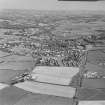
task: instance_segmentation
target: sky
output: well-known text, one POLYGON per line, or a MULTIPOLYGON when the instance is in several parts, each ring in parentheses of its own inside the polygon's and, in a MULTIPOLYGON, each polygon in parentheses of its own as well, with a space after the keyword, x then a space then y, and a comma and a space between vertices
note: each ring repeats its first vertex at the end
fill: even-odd
POLYGON ((85 2, 87 1, 83 2, 79 2, 75 1, 76 2, 72 1, 66 1, 50 0, 0 0, 0 9, 28 9, 43 10, 105 10, 105 0, 103 0, 95 2, 85 2))

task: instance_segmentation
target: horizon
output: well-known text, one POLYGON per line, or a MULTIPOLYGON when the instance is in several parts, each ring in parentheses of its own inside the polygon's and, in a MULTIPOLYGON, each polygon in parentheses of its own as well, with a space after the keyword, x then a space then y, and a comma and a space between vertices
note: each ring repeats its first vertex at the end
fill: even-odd
POLYGON ((90 2, 86 1, 66 1, 50 0, 29 0, 31 1, 27 0, 0 0, 0 10, 5 9, 21 9, 19 10, 23 9, 32 10, 30 9, 37 10, 46 10, 55 11, 53 10, 60 11, 75 11, 73 10, 78 11, 105 11, 105 0, 90 2))
POLYGON ((1 11, 0 9, 0 14, 4 13, 2 12, 11 13, 11 12, 14 13, 12 12, 16 13, 14 12, 22 13, 20 12, 24 13, 24 11, 27 15, 27 13, 31 13, 36 14, 34 13, 47 14, 45 13, 50 14, 56 14, 61 15, 59 14, 67 15, 71 14, 72 15, 104 15, 105 14, 105 10, 97 10, 99 11, 95 10, 81 10, 83 11, 79 10, 43 10, 29 9, 2 9, 1 11))

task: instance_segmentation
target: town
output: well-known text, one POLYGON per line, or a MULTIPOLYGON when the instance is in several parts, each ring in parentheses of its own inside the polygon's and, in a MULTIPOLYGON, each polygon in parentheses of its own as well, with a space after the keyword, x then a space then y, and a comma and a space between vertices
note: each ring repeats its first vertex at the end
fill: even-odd
MULTIPOLYGON (((47 97, 46 102, 50 103, 52 99, 53 101, 52 105, 56 105, 53 103, 58 103, 57 105, 83 105, 82 102, 89 100, 100 100, 100 98, 104 100, 104 91, 103 93, 105 87, 104 83, 105 75, 105 37, 105 15, 100 13, 89 14, 81 13, 81 15, 73 13, 67 12, 69 13, 65 13, 54 11, 50 12, 46 11, 42 11, 12 10, 5 10, 0 13, 0 84, 1 88, 0 99, 0 104, 2 101, 3 105, 15 105, 14 102, 9 98, 14 96, 14 100, 18 98, 24 96, 25 93, 29 100, 33 99, 36 97, 42 97, 42 100, 38 98, 38 103, 34 100, 32 105, 36 105, 43 101, 43 98, 47 97), (5 100, 9 100, 7 101, 11 104, 7 104, 5 100), (1 94, 3 91, 5 94, 1 94), (37 104, 33 103, 36 102, 37 104)), ((19 104, 15 104, 18 105, 27 105, 27 99, 25 99, 26 104, 25 103, 19 104)))

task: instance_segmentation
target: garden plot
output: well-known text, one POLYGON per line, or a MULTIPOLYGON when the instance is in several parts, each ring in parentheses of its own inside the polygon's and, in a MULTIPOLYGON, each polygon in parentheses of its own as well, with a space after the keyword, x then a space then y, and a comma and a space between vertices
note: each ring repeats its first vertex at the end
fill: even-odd
POLYGON ((105 78, 103 79, 83 79, 82 83, 82 87, 87 88, 97 89, 101 88, 105 88, 105 78))
POLYGON ((0 59, 1 63, 0 65, 0 69, 5 69, 18 70, 23 70, 27 69, 32 70, 32 68, 33 68, 35 64, 31 56, 20 56, 16 55, 12 55, 10 56, 4 57, 0 59))
POLYGON ((33 70, 32 69, 34 66, 34 62, 5 62, 1 64, 0 63, 0 68, 1 70, 5 69, 16 70, 27 70, 25 69, 29 70, 33 70))
POLYGON ((23 56, 15 55, 11 55, 9 56, 1 58, 6 62, 29 62, 33 61, 33 58, 30 56, 23 56))
POLYGON ((104 100, 100 101, 94 100, 96 101, 80 101, 78 105, 105 105, 105 101, 104 100))
POLYGON ((94 64, 88 63, 85 65, 85 69, 92 72, 96 72, 100 73, 104 75, 105 73, 105 68, 99 66, 94 64))
POLYGON ((19 83, 15 85, 17 87, 25 90, 33 93, 45 94, 50 95, 58 96, 72 98, 76 95, 75 94, 76 89, 69 86, 65 86, 55 85, 42 83, 36 82, 27 81, 23 83, 19 83))
POLYGON ((82 88, 78 88, 77 90, 76 97, 77 97, 79 101, 92 101, 95 100, 93 101, 98 100, 100 101, 101 100, 105 100, 105 89, 94 89, 82 88))
POLYGON ((45 95, 42 94, 27 94, 25 97, 18 101, 15 105, 75 105, 73 103, 73 99, 69 98, 59 97, 48 95, 43 94, 45 95))
POLYGON ((70 85, 70 81, 71 82, 73 77, 79 73, 79 68, 75 68, 71 67, 72 68, 68 67, 53 67, 41 66, 37 66, 39 67, 35 67, 35 69, 33 71, 31 75, 32 75, 32 79, 35 81, 49 83, 53 84, 66 85, 70 85))
POLYGON ((88 63, 90 63, 100 66, 105 67, 105 49, 99 49, 101 50, 88 51, 87 60, 88 63))
POLYGON ((43 66, 38 66, 34 68, 33 73, 39 74, 43 74, 52 76, 56 76, 60 77, 65 78, 73 77, 75 75, 79 72, 79 68, 77 67, 57 67, 43 66))
POLYGON ((14 105, 16 103, 21 99, 28 93, 30 93, 26 91, 18 88, 17 87, 9 86, 11 87, 7 87, 1 90, 0 91, 0 105, 14 105))
POLYGON ((0 70, 0 82, 5 83, 10 83, 13 78, 20 74, 25 72, 25 70, 12 70, 7 69, 3 70, 0 70))

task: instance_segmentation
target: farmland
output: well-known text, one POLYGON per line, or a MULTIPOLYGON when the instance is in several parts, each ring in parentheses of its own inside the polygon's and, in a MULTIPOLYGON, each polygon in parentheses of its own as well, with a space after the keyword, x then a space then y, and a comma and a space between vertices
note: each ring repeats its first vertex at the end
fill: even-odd
POLYGON ((27 100, 34 102, 36 98, 38 99, 37 104, 42 104, 44 99, 47 104, 53 105, 57 104, 58 105, 62 105, 70 103, 73 105, 73 101, 78 99, 79 100, 100 100, 104 96, 105 86, 104 84, 105 80, 105 12, 89 12, 83 13, 85 12, 76 13, 78 12, 54 11, 46 11, 24 10, 2 10, 0 13, 0 82, 4 84, 4 83, 9 86, 0 91, 0 98, 3 100, 0 100, 3 104, 1 105, 7 105, 6 101, 15 105, 21 105, 19 104, 25 105, 27 102, 27 100), (13 104, 10 97, 14 97, 13 104), (23 91, 23 93, 18 93, 18 91, 23 91), (36 69, 39 67, 38 72, 36 69), (46 92, 44 89, 47 87, 46 92), (2 93, 3 92, 6 94, 2 95, 2 93), (23 83, 17 83, 21 81, 23 83), (23 98, 21 100, 19 96, 23 98), (69 96, 70 100, 67 100, 69 96), (33 77, 35 73, 35 78, 33 77), (13 87, 13 92, 11 91, 13 87), (52 102, 54 100, 55 104, 52 102), (73 93, 78 92, 75 94, 73 93), (78 72, 75 71, 78 70, 78 72))

